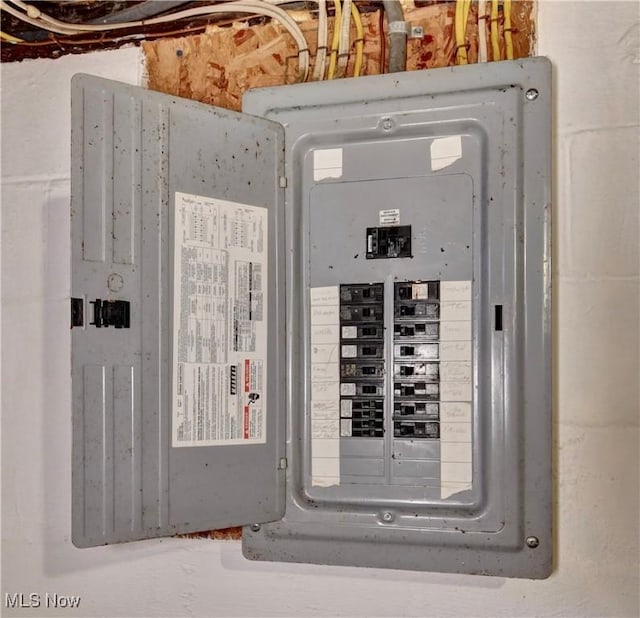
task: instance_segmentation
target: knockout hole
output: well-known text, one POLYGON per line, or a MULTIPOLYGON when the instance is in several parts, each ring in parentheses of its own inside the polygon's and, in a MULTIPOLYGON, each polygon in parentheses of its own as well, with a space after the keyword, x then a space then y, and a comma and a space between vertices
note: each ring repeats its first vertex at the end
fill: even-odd
POLYGON ((495 305, 494 327, 496 331, 503 331, 503 305, 495 305))

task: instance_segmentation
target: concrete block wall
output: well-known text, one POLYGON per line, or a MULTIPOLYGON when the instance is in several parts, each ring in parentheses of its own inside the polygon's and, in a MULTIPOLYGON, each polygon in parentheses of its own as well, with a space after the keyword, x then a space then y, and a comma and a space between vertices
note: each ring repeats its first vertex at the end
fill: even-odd
POLYGON ((78 551, 70 544, 70 400, 68 306, 69 284, 69 79, 75 72, 88 72, 132 83, 141 81, 141 56, 137 48, 2 65, 2 540, 2 594, 18 592, 80 595, 79 609, 40 608, 2 611, 3 615, 34 616, 488 616, 638 616, 638 555, 639 255, 638 129, 639 121, 640 18, 636 2, 541 2, 539 9, 539 54, 550 56, 555 66, 554 316, 556 567, 550 579, 537 582, 484 577, 248 562, 242 558, 239 543, 165 539, 78 551))

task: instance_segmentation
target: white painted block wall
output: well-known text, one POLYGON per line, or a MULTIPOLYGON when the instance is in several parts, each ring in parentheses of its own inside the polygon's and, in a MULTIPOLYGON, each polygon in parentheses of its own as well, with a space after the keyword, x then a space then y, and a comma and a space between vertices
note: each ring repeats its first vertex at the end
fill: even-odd
POLYGON ((76 72, 88 72, 136 84, 141 75, 139 50, 131 49, 2 65, 2 601, 6 592, 80 594, 79 610, 3 610, 3 615, 144 616, 638 616, 638 434, 639 372, 638 139, 639 5, 634 2, 543 2, 539 12, 539 52, 554 60, 556 116, 554 239, 556 570, 549 580, 536 582, 483 577, 248 562, 241 557, 239 543, 167 539, 77 551, 70 543, 70 399, 68 309, 69 281, 69 78, 76 72))

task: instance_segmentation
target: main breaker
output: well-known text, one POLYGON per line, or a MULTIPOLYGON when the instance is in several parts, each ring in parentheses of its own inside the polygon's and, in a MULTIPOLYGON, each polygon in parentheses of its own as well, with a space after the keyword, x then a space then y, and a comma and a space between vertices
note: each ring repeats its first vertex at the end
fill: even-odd
POLYGON ((79 75, 73 80, 72 248, 73 543, 85 547, 244 524, 243 553, 257 559, 545 578, 551 570, 550 263, 550 65, 544 58, 253 90, 245 95, 241 114, 94 77, 79 75))

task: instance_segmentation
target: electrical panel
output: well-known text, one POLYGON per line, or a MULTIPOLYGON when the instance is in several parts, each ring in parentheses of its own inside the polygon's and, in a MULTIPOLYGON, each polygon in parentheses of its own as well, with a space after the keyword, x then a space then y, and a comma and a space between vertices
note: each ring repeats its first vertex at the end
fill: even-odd
POLYGON ((243 552, 252 559, 535 577, 547 577, 551 567, 550 387, 550 65, 544 58, 253 90, 244 95, 243 115, 88 76, 73 78, 72 271, 72 380, 74 431, 74 544, 85 546, 243 524, 243 552))

